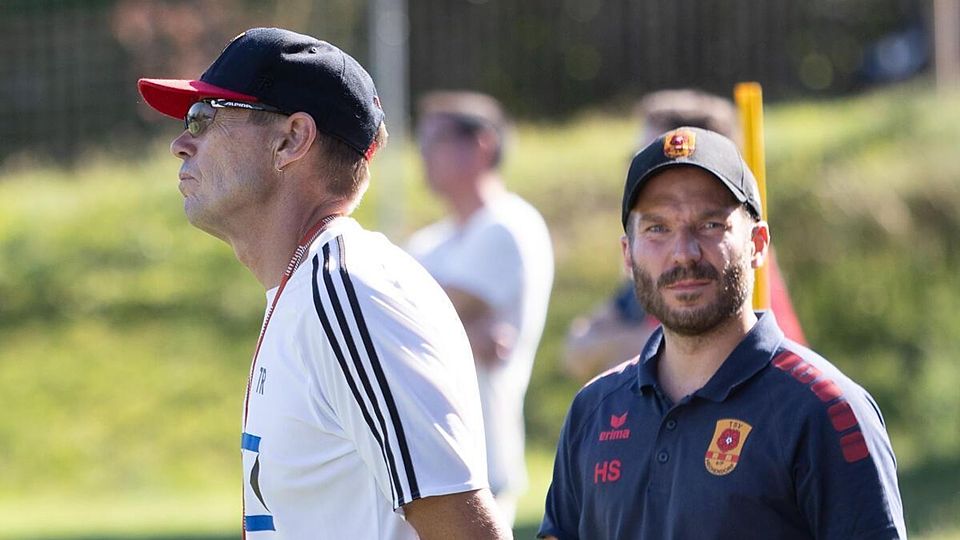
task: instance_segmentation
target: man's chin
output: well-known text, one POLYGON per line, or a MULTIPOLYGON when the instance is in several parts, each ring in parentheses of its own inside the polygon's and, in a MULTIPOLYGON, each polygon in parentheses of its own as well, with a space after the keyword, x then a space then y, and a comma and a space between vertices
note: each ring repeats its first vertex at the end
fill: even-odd
POLYGON ((202 213, 198 212, 189 199, 184 201, 184 213, 188 223, 194 227, 205 231, 204 221, 202 218, 202 213))
POLYGON ((219 228, 214 225, 209 219, 204 219, 208 217, 201 213, 194 211, 185 204, 185 213, 188 221, 193 227, 219 239, 226 241, 225 237, 219 228))
POLYGON ((714 308, 715 299, 707 298, 705 293, 687 293, 672 295, 669 297, 663 297, 661 300, 664 306, 672 313, 682 317, 689 316, 700 312, 704 312, 714 308))
POLYGON ((717 305, 707 305, 695 309, 683 310, 672 310, 660 321, 665 328, 676 334, 686 336, 695 336, 708 334, 730 321, 739 317, 742 313, 743 309, 725 310, 717 305))
POLYGON ((671 309, 661 320, 663 326, 675 334, 690 336, 705 334, 722 324, 725 318, 718 315, 716 306, 711 305, 690 306, 678 309, 671 309))

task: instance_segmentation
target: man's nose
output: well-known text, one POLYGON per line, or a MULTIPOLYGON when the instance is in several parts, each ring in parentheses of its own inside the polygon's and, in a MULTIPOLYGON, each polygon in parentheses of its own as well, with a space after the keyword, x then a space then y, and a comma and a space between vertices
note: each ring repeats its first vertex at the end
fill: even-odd
POLYGON ((193 137, 185 129, 181 134, 172 141, 170 146, 170 150, 173 155, 181 159, 186 159, 195 153, 195 146, 193 142, 193 137))
POLYGON ((677 232, 674 245, 673 256, 674 262, 679 265, 685 266, 693 262, 697 262, 702 258, 702 253, 698 238, 694 231, 686 227, 682 227, 677 232))

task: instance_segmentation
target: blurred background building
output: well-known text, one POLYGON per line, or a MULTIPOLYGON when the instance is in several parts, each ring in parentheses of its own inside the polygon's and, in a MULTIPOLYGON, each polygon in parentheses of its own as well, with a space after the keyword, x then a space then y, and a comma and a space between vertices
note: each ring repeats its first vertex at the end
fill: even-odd
MULTIPOLYGON (((623 106, 651 89, 693 86, 725 95, 738 80, 761 81, 768 101, 813 95, 843 95, 871 85, 908 78, 932 67, 933 0, 736 0, 735 10, 727 0, 380 0, 5 0, 0 6, 0 161, 22 153, 41 154, 67 163, 89 148, 121 149, 149 139, 162 121, 139 104, 134 82, 140 75, 190 77, 198 75, 223 44, 241 30, 254 25, 279 25, 320 36, 348 50, 377 75, 377 64, 406 60, 406 79, 401 72, 393 82, 380 81, 381 91, 407 104, 428 88, 470 88, 497 95, 520 119, 555 119, 587 108, 623 106), (378 47, 404 49, 404 55, 378 55, 378 47), (374 21, 391 8, 392 18, 374 21), (392 83, 409 87, 393 90, 392 83)), ((946 29, 956 33, 956 22, 946 29)))

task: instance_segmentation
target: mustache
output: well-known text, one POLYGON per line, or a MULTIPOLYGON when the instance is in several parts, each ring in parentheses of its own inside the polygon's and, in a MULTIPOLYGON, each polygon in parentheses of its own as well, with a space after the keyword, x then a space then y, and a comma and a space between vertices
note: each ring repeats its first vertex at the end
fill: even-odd
POLYGON ((676 267, 662 274, 658 279, 656 284, 658 288, 666 287, 678 281, 689 279, 700 280, 718 280, 720 276, 719 270, 706 263, 700 263, 692 266, 688 266, 676 267))

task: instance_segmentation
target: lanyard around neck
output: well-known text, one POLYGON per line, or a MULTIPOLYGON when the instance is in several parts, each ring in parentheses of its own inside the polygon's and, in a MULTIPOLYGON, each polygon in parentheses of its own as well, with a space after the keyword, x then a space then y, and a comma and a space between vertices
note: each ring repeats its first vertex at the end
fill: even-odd
POLYGON ((273 299, 264 319, 254 353, 247 384, 244 408, 243 424, 245 428, 247 419, 249 407, 250 392, 259 354, 267 328, 284 288, 293 274, 302 263, 304 257, 310 246, 325 229, 333 219, 337 218, 340 214, 332 214, 323 218, 312 227, 303 237, 298 244, 282 276, 273 299))

